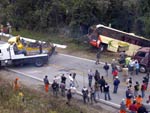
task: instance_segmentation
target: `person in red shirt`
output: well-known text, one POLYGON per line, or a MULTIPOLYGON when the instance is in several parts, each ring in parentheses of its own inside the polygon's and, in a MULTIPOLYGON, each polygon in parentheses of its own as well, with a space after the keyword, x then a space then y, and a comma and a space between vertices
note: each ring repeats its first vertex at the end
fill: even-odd
POLYGON ((136 101, 134 100, 132 104, 129 106, 129 111, 130 109, 131 113, 137 113, 137 109, 138 110, 136 105, 136 101))
POLYGON ((117 75, 118 77, 118 70, 115 68, 112 73, 113 77, 113 81, 116 77, 117 75))

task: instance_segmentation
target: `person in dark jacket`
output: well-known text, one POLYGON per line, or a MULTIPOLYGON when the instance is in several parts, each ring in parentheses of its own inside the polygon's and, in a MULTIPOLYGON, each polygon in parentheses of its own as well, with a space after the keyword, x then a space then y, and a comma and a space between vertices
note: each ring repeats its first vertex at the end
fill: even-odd
POLYGON ((66 76, 65 78, 64 74, 62 74, 61 79, 61 83, 67 84, 66 83, 66 76))
POLYGON ((120 112, 118 113, 126 113, 126 110, 125 99, 122 99, 121 103, 120 104, 120 112))
POLYGON ((104 91, 105 97, 105 99, 106 101, 108 96, 108 100, 112 100, 111 99, 109 91, 109 86, 106 82, 105 84, 104 91))
POLYGON ((98 83, 98 81, 100 78, 100 74, 97 69, 95 72, 94 78, 96 83, 97 81, 98 83))
POLYGON ((71 102, 72 96, 71 89, 68 89, 67 94, 67 100, 66 104, 70 105, 70 100, 71 102))
POLYGON ((138 109, 137 113, 148 113, 148 112, 143 104, 138 108, 138 109))
POLYGON ((136 81, 136 84, 134 86, 134 95, 135 97, 138 96, 139 88, 140 90, 140 85, 138 81, 136 81))
POLYGON ((128 89, 126 91, 126 107, 129 108, 129 106, 130 106, 132 101, 131 100, 133 97, 133 95, 129 86, 128 89))
POLYGON ((106 75, 108 78, 108 74, 109 66, 106 61, 105 64, 103 67, 104 71, 105 69, 106 75))
POLYGON ((143 81, 144 81, 146 85, 146 89, 147 91, 149 80, 150 77, 149 74, 148 72, 144 78, 143 76, 143 81))
POLYGON ((54 80, 52 84, 53 94, 55 96, 59 95, 58 94, 59 88, 59 84, 54 80))
POLYGON ((84 86, 82 90, 82 93, 84 105, 88 100, 89 102, 88 93, 89 93, 87 88, 84 86))
POLYGON ((118 87, 120 83, 120 79, 119 81, 118 76, 115 77, 117 78, 115 78, 113 83, 114 87, 114 89, 113 93, 117 93, 118 87))
POLYGON ((100 89, 101 93, 104 92, 105 82, 105 80, 103 76, 101 76, 101 78, 98 82, 100 86, 100 89))

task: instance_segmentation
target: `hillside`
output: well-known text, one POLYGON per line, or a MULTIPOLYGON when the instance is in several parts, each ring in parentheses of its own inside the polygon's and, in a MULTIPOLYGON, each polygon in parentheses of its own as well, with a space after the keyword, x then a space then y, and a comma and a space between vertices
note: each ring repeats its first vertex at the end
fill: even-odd
POLYGON ((14 91, 12 86, 13 80, 14 77, 15 79, 16 74, 15 74, 1 70, 0 79, 0 113, 99 113, 99 111, 101 111, 100 113, 111 113, 98 106, 94 106, 90 104, 84 105, 82 101, 74 98, 71 102, 71 106, 66 105, 66 98, 62 98, 59 96, 58 98, 54 97, 53 96, 51 93, 45 94, 47 93, 43 92, 43 86, 34 86, 29 83, 27 84, 24 80, 20 82, 22 87, 20 91, 14 91), (20 92, 22 92, 24 96, 22 96, 21 97, 20 92))

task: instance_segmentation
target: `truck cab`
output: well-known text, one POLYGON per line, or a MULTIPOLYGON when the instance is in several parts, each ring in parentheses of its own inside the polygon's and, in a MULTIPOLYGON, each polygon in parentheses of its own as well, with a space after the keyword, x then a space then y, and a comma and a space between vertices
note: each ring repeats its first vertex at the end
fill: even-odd
POLYGON ((149 67, 150 69, 150 47, 144 47, 139 49, 138 49, 136 53, 133 57, 135 59, 137 59, 140 65, 140 72, 149 72, 150 71, 149 67))

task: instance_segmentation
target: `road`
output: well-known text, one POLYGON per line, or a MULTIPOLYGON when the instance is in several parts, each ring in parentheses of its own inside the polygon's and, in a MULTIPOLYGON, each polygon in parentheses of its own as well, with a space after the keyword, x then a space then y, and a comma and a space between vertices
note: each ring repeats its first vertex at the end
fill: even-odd
MULTIPOLYGON (((119 73, 119 78, 121 81, 121 83, 118 90, 118 94, 114 94, 112 93, 113 88, 112 81, 113 79, 111 73, 111 68, 109 71, 109 75, 108 79, 105 75, 105 71, 103 69, 103 63, 99 64, 100 65, 95 65, 95 62, 92 60, 81 58, 63 54, 58 53, 58 54, 52 56, 50 59, 48 64, 42 67, 35 67, 30 65, 21 67, 14 67, 10 69, 12 69, 22 73, 24 73, 29 76, 31 76, 38 79, 43 80, 43 79, 46 74, 51 82, 52 82, 55 75, 58 78, 62 75, 63 72, 67 78, 67 87, 69 87, 69 78, 68 80, 69 73, 73 73, 73 72, 77 73, 76 79, 79 86, 77 89, 80 92, 83 87, 84 86, 88 86, 88 81, 87 74, 89 69, 91 69, 95 72, 96 68, 99 71, 101 76, 105 76, 104 77, 109 84, 110 86, 110 94, 112 99, 110 102, 117 104, 119 104, 123 97, 124 99, 125 97, 126 83, 122 82, 122 78, 121 74, 123 73, 119 73)), ((140 73, 137 77, 136 75, 132 76, 133 80, 133 86, 135 83, 135 81, 139 81, 139 83, 142 83, 143 77, 146 75, 140 73)), ((146 98, 144 98, 144 103, 146 100, 149 93, 150 95, 150 90, 146 91, 146 98)), ((102 93, 100 97, 102 99, 104 99, 104 94, 102 93)), ((60 83, 60 79, 58 79, 58 83, 59 81, 60 83)))

